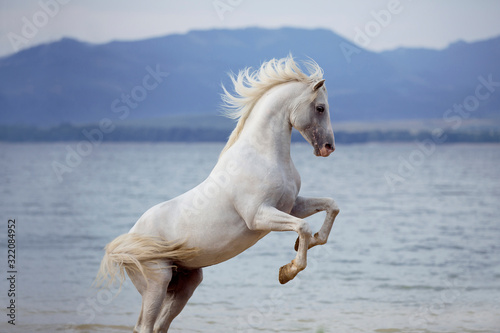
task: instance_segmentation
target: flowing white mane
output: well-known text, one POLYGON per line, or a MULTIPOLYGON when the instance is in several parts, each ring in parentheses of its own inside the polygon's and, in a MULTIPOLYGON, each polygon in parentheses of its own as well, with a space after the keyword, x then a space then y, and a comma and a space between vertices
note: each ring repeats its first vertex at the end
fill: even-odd
POLYGON ((312 61, 304 62, 309 74, 305 74, 290 55, 288 57, 280 59, 272 59, 263 63, 259 69, 251 72, 251 68, 246 68, 240 71, 237 76, 230 75, 234 88, 235 94, 229 93, 223 85, 224 94, 222 96, 226 116, 233 119, 238 119, 238 123, 230 136, 226 145, 222 151, 221 155, 230 147, 231 147, 238 138, 248 117, 257 101, 270 89, 280 84, 295 81, 302 82, 308 84, 313 84, 323 79, 323 71, 316 62, 312 61))

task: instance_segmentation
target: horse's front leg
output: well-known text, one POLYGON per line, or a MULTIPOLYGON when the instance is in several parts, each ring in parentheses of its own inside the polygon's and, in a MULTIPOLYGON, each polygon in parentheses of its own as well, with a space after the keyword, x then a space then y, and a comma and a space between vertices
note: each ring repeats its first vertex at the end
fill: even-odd
POLYGON ((294 231, 298 233, 300 241, 296 257, 288 264, 280 268, 279 275, 279 280, 281 284, 284 284, 291 280, 301 271, 307 266, 307 252, 312 233, 308 223, 301 219, 290 215, 270 206, 261 206, 253 219, 247 222, 248 227, 252 230, 259 231, 294 231))
MULTIPOLYGON (((308 248, 318 245, 322 245, 326 243, 335 219, 339 212, 339 208, 333 199, 329 198, 308 198, 299 196, 296 200, 291 212, 292 215, 302 219, 321 211, 326 211, 326 216, 323 224, 319 231, 311 238, 308 244, 308 248)), ((297 252, 301 241, 299 236, 295 244, 295 249, 297 252)))

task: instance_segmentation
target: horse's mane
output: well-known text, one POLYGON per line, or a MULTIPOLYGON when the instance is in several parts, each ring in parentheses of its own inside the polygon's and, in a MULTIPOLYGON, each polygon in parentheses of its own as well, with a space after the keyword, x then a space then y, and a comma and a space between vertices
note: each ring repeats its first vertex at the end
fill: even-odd
POLYGON ((311 84, 320 81, 323 77, 323 71, 316 62, 311 60, 304 63, 307 69, 309 74, 304 74, 291 55, 281 59, 272 59, 263 63, 259 69, 253 72, 250 67, 239 71, 238 75, 231 74, 229 75, 234 85, 235 94, 229 93, 223 85, 224 94, 222 96, 224 109, 224 113, 227 117, 238 120, 237 124, 221 153, 221 155, 235 143, 239 136, 249 115, 257 101, 270 89, 280 84, 295 81, 311 84))

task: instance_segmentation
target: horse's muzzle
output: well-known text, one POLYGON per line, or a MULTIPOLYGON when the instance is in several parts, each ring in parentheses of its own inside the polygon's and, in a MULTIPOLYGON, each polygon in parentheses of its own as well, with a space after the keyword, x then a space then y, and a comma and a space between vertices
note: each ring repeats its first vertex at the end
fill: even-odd
POLYGON ((328 157, 335 149, 335 146, 331 144, 327 143, 328 144, 324 144, 320 149, 315 149, 314 152, 316 156, 328 157))

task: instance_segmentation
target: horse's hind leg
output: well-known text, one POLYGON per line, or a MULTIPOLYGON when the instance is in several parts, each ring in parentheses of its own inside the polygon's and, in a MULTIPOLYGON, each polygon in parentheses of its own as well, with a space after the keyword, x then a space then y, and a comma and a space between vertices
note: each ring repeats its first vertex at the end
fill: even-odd
MULTIPOLYGON (((139 272, 132 272, 127 269, 127 273, 130 279, 142 297, 147 287, 147 281, 143 275, 139 272)), ((142 321, 143 313, 143 303, 141 306, 141 310, 136 324, 134 328, 133 333, 137 333, 141 332, 142 321)))
POLYGON ((151 274, 146 278, 139 272, 129 273, 129 276, 139 292, 142 296, 142 305, 141 310, 134 332, 141 333, 151 333, 157 331, 153 331, 154 325, 162 308, 162 304, 169 284, 172 278, 172 266, 170 262, 163 262, 157 264, 151 265, 151 274))
POLYGON ((192 270, 180 269, 180 267, 176 273, 175 271, 167 290, 167 294, 163 302, 161 311, 155 323, 155 333, 166 333, 173 320, 182 310, 196 289, 203 279, 202 268, 192 270))

